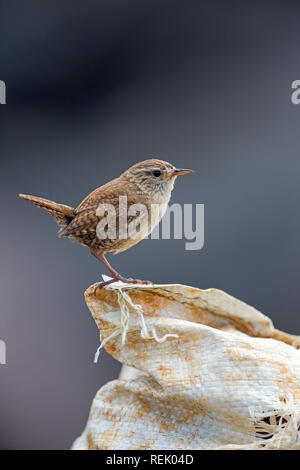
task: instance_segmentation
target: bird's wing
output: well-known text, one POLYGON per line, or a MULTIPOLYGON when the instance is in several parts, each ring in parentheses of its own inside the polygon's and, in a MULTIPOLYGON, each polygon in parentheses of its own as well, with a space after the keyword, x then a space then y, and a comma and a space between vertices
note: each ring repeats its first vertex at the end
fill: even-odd
MULTIPOLYGON (((128 225, 132 220, 140 216, 138 214, 132 215, 127 214, 127 209, 136 202, 136 187, 134 186, 120 184, 120 180, 116 179, 95 190, 82 201, 75 211, 75 216, 68 226, 59 232, 59 237, 79 237, 85 235, 93 236, 91 235, 96 232, 98 224, 104 216, 107 217, 104 206, 102 206, 102 212, 98 212, 103 204, 109 205, 114 209, 116 218, 116 228, 118 232, 120 218, 121 219, 127 215, 127 220, 128 225), (119 199, 120 195, 126 197, 126 205, 120 204, 119 206, 119 199)), ((140 202, 147 202, 142 200, 142 196, 140 196, 140 202)))
MULTIPOLYGON (((105 217, 108 222, 115 223, 116 230, 118 234, 120 219, 120 214, 119 205, 114 206, 114 212, 108 214, 104 209, 101 215, 98 211, 100 204, 88 207, 77 212, 74 218, 65 228, 61 229, 59 233, 59 237, 80 237, 84 235, 92 235, 96 233, 97 226, 100 221, 105 217), (111 216, 114 219, 110 219, 111 216)), ((133 220, 139 216, 137 215, 129 215, 125 212, 122 216, 127 216, 127 225, 133 220)))
POLYGON ((74 237, 86 234, 91 234, 95 232, 99 219, 96 214, 96 208, 91 207, 81 211, 77 213, 72 221, 63 229, 59 233, 59 237, 68 237, 72 236, 74 237))
POLYGON ((74 237, 88 234, 92 234, 96 231, 97 223, 103 218, 97 215, 97 210, 101 202, 114 205, 115 194, 117 193, 117 180, 112 180, 112 181, 96 189, 83 200, 74 211, 75 217, 68 226, 59 232, 59 237, 74 237))

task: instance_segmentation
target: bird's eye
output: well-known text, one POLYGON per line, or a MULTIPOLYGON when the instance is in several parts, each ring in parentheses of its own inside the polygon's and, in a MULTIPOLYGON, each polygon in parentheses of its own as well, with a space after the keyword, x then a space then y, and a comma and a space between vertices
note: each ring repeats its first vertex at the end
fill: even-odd
POLYGON ((155 170, 152 172, 153 176, 158 177, 161 175, 161 171, 159 170, 155 170))

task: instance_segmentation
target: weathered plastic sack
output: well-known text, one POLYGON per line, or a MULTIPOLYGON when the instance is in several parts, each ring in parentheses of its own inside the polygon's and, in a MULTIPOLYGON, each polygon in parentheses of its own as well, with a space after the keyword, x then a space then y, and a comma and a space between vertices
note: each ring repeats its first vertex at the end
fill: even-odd
POLYGON ((136 372, 129 378, 124 375, 101 388, 94 399, 86 427, 82 435, 72 444, 74 449, 300 449, 300 361, 299 338, 276 330, 270 319, 246 304, 219 290, 214 289, 202 290, 181 285, 160 285, 148 286, 126 285, 118 283, 96 291, 92 285, 85 293, 86 301, 100 331, 101 340, 107 352, 124 365, 135 368, 136 372))

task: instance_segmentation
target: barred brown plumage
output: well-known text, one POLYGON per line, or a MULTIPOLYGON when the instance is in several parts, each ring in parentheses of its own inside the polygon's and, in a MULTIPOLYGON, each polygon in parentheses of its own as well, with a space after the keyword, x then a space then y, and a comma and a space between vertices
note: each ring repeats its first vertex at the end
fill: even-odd
POLYGON ((126 250, 147 236, 160 221, 168 205, 175 180, 178 175, 192 172, 192 170, 177 169, 169 163, 158 159, 151 159, 136 164, 123 173, 120 177, 113 180, 96 189, 81 202, 76 209, 42 198, 34 196, 19 194, 20 197, 31 202, 35 205, 44 209, 50 213, 61 227, 58 233, 59 237, 68 237, 88 247, 93 255, 103 262, 112 276, 111 280, 99 283, 99 287, 117 281, 141 283, 149 283, 149 281, 142 281, 125 278, 112 268, 105 258, 105 254, 109 252, 120 252, 126 250), (120 205, 120 197, 126 197, 126 208, 136 204, 142 204, 150 214, 152 204, 162 207, 154 217, 141 217, 139 221, 140 229, 137 237, 121 236, 128 225, 133 219, 137 219, 138 215, 128 215, 120 205), (113 207, 116 215, 116 237, 108 236, 102 239, 97 232, 97 226, 106 215, 98 213, 99 206, 108 204, 113 207))

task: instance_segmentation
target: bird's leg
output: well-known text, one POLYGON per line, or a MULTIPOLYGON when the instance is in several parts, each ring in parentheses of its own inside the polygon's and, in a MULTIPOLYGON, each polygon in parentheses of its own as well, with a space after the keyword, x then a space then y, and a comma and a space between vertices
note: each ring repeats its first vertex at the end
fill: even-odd
POLYGON ((98 254, 94 252, 92 252, 93 255, 106 266, 107 269, 112 276, 114 278, 107 281, 101 282, 96 286, 95 291, 99 288, 101 288, 114 282, 120 281, 125 283, 144 284, 152 284, 152 282, 150 281, 139 280, 130 278, 126 278, 122 276, 113 268, 112 267, 106 259, 103 253, 98 254))
POLYGON ((104 255, 105 254, 99 253, 101 254, 94 253, 92 252, 93 255, 104 264, 107 269, 114 279, 118 279, 122 277, 109 263, 106 259, 104 255))

